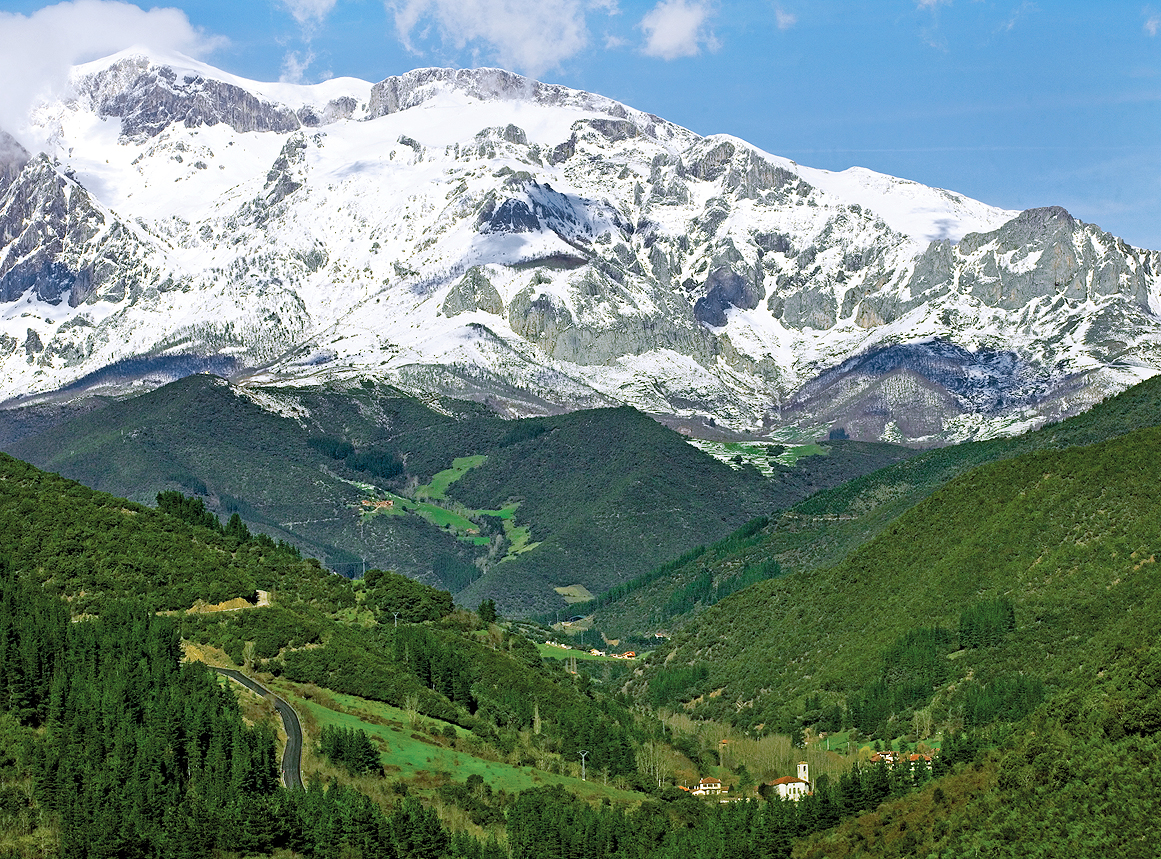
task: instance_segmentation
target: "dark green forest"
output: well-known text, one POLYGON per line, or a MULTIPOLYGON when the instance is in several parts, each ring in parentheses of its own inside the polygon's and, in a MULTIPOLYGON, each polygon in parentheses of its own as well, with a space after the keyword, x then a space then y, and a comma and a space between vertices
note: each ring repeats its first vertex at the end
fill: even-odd
POLYGON ((233 694, 224 690, 201 663, 181 665, 178 626, 174 619, 156 616, 137 603, 109 603, 101 617, 73 623, 65 604, 6 563, 0 573, 0 676, 5 680, 0 706, 0 796, 11 855, 110 857, 269 855, 281 849, 318 856, 479 856, 478 844, 464 852, 447 852, 451 839, 432 812, 406 802, 389 815, 363 795, 341 786, 313 783, 307 791, 287 791, 278 785, 277 750, 269 730, 245 726, 233 694))

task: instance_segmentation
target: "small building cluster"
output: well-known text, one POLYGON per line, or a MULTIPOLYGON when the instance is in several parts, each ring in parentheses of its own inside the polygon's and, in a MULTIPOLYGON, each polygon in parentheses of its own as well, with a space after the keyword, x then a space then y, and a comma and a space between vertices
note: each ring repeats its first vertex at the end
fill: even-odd
POLYGON ((391 499, 379 500, 381 499, 364 499, 361 501, 361 505, 374 511, 390 509, 394 507, 394 501, 391 499))
MULTIPOLYGON (((590 655, 605 657, 625 659, 635 659, 636 655, 635 651, 630 650, 623 653, 612 653, 596 648, 592 648, 587 651, 590 655)), ((568 650, 582 650, 579 648, 575 648, 570 645, 548 640, 543 643, 547 646, 568 650)))
POLYGON ((913 772, 917 767, 922 766, 929 770, 932 768, 932 758, 931 754, 915 753, 907 754, 890 750, 875 752, 870 757, 870 763, 885 763, 890 769, 902 763, 906 763, 913 772))
POLYGON ((593 648, 588 651, 592 655, 604 657, 623 659, 635 659, 636 655, 634 651, 627 651, 623 653, 614 653, 597 649, 598 648, 593 648))

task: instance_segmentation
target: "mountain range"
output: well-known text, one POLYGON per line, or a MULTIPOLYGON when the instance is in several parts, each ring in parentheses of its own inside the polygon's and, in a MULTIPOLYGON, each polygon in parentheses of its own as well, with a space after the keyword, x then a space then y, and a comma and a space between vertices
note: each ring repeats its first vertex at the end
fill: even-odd
POLYGON ((691 435, 735 434, 799 440, 825 434, 926 445, 1016 433, 1079 411, 1161 369, 1161 254, 1133 247, 1055 206, 1013 213, 945 191, 855 168, 837 173, 805 167, 723 134, 705 137, 607 98, 494 70, 421 69, 373 84, 345 77, 310 86, 247 81, 187 58, 128 51, 74 69, 68 94, 37 106, 19 137, 0 136, 0 394, 8 406, 146 389, 204 369, 251 390, 370 378, 421 398, 473 399, 506 418, 627 404, 691 435))

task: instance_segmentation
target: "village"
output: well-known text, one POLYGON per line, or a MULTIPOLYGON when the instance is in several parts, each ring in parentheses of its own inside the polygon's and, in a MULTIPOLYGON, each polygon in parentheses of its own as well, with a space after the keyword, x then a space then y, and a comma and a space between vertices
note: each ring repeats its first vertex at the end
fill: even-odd
MULTIPOLYGON (((795 776, 781 776, 771 782, 760 783, 755 789, 756 794, 767 799, 775 799, 796 802, 813 793, 809 772, 809 764, 805 761, 798 761, 795 776)), ((922 767, 931 773, 933 766, 933 756, 925 752, 874 751, 868 759, 871 764, 881 764, 892 770, 901 765, 906 765, 912 773, 922 767)), ((702 777, 696 786, 677 785, 678 789, 699 797, 717 797, 719 802, 735 802, 753 798, 743 794, 730 795, 730 787, 714 776, 702 777)))
POLYGON ((565 650, 574 650, 595 656, 618 659, 636 659, 637 655, 635 651, 627 650, 621 653, 617 653, 593 648, 586 649, 582 648, 574 648, 573 646, 549 640, 545 640, 543 645, 565 650))

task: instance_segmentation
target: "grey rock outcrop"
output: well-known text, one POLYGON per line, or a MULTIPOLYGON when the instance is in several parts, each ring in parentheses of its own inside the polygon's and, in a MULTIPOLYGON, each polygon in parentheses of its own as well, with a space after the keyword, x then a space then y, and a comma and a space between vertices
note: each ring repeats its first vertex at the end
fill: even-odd
POLYGON ((305 180, 303 175, 305 161, 306 139, 300 134, 296 134, 288 139, 267 175, 264 188, 266 192, 266 202, 270 205, 277 204, 301 188, 305 180))
POLYGON ((529 208, 528 204, 521 200, 513 199, 507 199, 500 204, 481 227, 481 232, 488 233, 516 233, 535 232, 539 230, 541 226, 539 221, 529 208))
POLYGON ((713 269, 706 283, 707 293, 695 302, 692 315, 700 322, 713 327, 723 327, 726 323, 726 311, 730 306, 745 309, 753 309, 757 307, 763 296, 755 284, 726 266, 713 269))
POLYGON ((27 150, 13 137, 4 131, 0 129, 0 196, 4 193, 5 189, 13 182, 27 164, 31 157, 27 150))
POLYGON ((43 351, 44 347, 43 343, 37 332, 30 328, 27 331, 26 339, 22 347, 30 359, 34 355, 43 351))
POLYGON ((963 261, 960 279, 962 286, 983 303, 1006 310, 1017 310, 1037 299, 1060 297, 1071 303, 1112 296, 1121 296, 1144 306, 1147 302, 1149 277, 1143 264, 1145 253, 1129 247, 1121 240, 1092 226, 1080 223, 1059 206, 1025 211, 995 232, 965 236, 956 249, 956 256, 963 261))
POLYGON ((109 216, 96 205, 88 193, 58 171, 44 154, 29 161, 0 197, 0 301, 12 301, 30 291, 41 301, 58 304, 67 292, 72 307, 99 296, 121 297, 142 272, 143 249, 130 231, 118 223, 110 223, 109 216))
POLYGON ((230 83, 191 75, 180 76, 168 66, 158 66, 144 56, 126 58, 78 82, 79 93, 90 98, 100 116, 121 118, 122 133, 129 137, 154 137, 172 123, 181 123, 188 127, 225 123, 238 132, 290 132, 298 129, 303 123, 290 107, 265 101, 230 83))
POLYGON ((466 312, 481 310, 496 315, 503 315, 504 307, 500 294, 479 267, 473 267, 452 287, 441 306, 441 313, 450 317, 466 312))
POLYGON ((351 118, 359 105, 354 98, 349 96, 343 96, 332 100, 325 105, 321 112, 311 105, 307 105, 300 108, 295 112, 298 119, 303 127, 312 128, 328 125, 334 122, 351 118))

